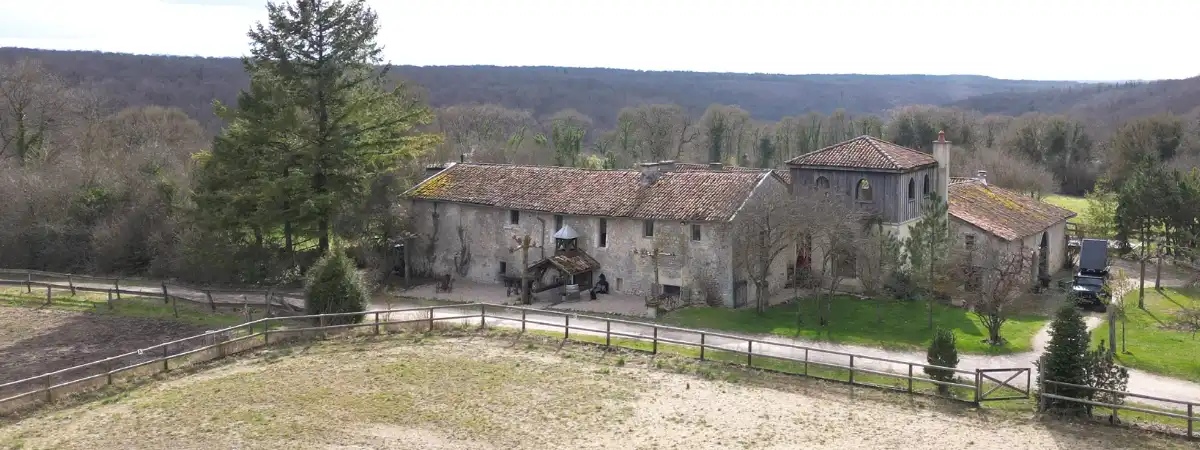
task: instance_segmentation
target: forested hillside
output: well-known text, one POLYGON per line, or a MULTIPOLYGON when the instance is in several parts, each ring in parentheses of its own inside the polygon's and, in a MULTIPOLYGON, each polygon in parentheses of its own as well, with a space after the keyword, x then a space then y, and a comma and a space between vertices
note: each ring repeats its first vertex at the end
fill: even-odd
MULTIPOLYGON (((907 104, 944 104, 988 93, 1027 92, 1042 88, 1077 85, 1065 82, 1006 80, 980 76, 878 75, 773 75, 643 71, 552 67, 502 67, 480 66, 435 67, 396 66, 392 70, 392 75, 412 81, 425 90, 432 107, 471 103, 498 104, 508 108, 528 110, 538 119, 569 107, 595 119, 595 126, 611 128, 620 109, 643 104, 677 104, 696 117, 711 104, 734 104, 754 113, 754 119, 774 121, 786 116, 810 112, 830 113, 840 108, 852 113, 876 113, 907 104)), ((240 61, 234 58, 207 58, 5 48, 0 48, 0 65, 11 64, 22 58, 36 59, 71 83, 97 86, 119 107, 154 105, 178 107, 211 130, 220 128, 210 106, 214 98, 230 104, 239 90, 247 87, 247 78, 240 61)))
POLYGON ((1137 117, 1162 113, 1188 115, 1200 112, 1200 76, 1186 79, 1111 84, 1080 85, 1054 88, 1032 92, 1000 92, 976 96, 951 103, 955 106, 992 114, 1017 115, 1029 112, 1039 112, 1057 114, 1067 114, 1090 123, 1103 126, 1116 125, 1137 117))

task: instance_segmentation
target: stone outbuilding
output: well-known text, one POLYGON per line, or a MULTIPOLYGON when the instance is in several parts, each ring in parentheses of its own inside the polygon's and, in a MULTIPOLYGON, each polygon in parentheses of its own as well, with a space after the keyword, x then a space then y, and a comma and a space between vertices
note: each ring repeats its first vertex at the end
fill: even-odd
MULTIPOLYGON (((679 167, 672 161, 641 164, 640 170, 597 170, 577 168, 496 164, 460 163, 444 169, 407 191, 414 231, 412 266, 420 274, 457 277, 480 283, 498 283, 518 278, 525 263, 536 278, 535 292, 563 284, 578 284, 584 290, 603 275, 613 293, 641 296, 657 294, 677 295, 685 300, 740 306, 753 296, 753 284, 731 266, 735 249, 730 235, 741 208, 761 195, 787 193, 783 175, 769 170, 728 170, 717 167, 679 167), (520 241, 529 236, 528 260, 523 262, 520 241), (654 289, 655 279, 662 288, 654 289)), ((778 279, 769 286, 783 286, 786 274, 782 257, 779 269, 771 272, 778 279)))

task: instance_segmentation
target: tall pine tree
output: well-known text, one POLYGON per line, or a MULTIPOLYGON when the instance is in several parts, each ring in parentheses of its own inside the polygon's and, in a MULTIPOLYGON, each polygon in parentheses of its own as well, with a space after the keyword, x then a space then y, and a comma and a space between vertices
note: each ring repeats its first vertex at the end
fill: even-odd
POLYGON ((387 67, 377 68, 383 61, 382 48, 376 41, 379 30, 378 15, 361 0, 298 0, 293 3, 268 3, 268 22, 258 24, 249 34, 251 41, 250 70, 266 70, 273 74, 289 103, 302 118, 292 132, 298 145, 291 154, 276 155, 295 169, 286 178, 303 177, 305 193, 293 192, 289 204, 300 221, 311 223, 320 251, 327 252, 333 232, 330 228, 342 205, 358 205, 364 201, 371 182, 400 163, 433 148, 438 142, 438 136, 414 132, 414 127, 431 122, 433 114, 425 105, 405 94, 402 86, 388 90, 387 67))

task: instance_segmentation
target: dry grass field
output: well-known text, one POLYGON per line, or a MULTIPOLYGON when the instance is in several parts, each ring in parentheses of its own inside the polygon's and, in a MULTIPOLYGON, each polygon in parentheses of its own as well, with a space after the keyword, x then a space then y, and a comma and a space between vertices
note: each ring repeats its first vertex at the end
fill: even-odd
POLYGON ((155 381, 72 401, 0 423, 0 448, 131 449, 273 448, 360 449, 387 448, 405 449, 712 448, 843 448, 850 449, 941 448, 1063 449, 1188 448, 1183 440, 1140 431, 1052 420, 1039 422, 1026 414, 985 412, 962 405, 780 375, 754 372, 682 358, 611 352, 579 343, 558 347, 558 340, 497 334, 491 337, 405 335, 378 339, 348 338, 267 350, 155 381))

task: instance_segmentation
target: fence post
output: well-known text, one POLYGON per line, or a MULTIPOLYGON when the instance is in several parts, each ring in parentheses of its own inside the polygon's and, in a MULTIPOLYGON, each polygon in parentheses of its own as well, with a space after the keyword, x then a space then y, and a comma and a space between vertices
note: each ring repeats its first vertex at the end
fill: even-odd
POLYGON ((908 377, 907 381, 908 383, 907 390, 910 395, 913 391, 913 366, 910 362, 908 365, 908 377))
POLYGON ((705 361, 705 345, 706 337, 705 333, 700 333, 700 350, 699 357, 701 361, 705 361))
POLYGON ((44 378, 44 387, 47 404, 48 403, 52 402, 51 376, 48 373, 44 378))
POLYGON ((263 330, 264 340, 264 345, 269 345, 270 341, 269 340, 269 332, 271 324, 274 320, 267 316, 263 323, 264 326, 263 330))
POLYGON ((27 293, 32 293, 32 274, 29 272, 27 272, 27 278, 26 283, 27 289, 27 293))
POLYGON ((1195 405, 1188 403, 1188 427, 1187 425, 1188 432, 1188 439, 1193 438, 1193 423, 1195 419, 1193 411, 1193 406, 1195 405))
POLYGON ((105 365, 106 375, 107 384, 112 386, 112 359, 108 359, 105 365))
POLYGON ((110 291, 107 291, 107 302, 108 308, 110 311, 114 309, 114 306, 112 302, 113 298, 113 294, 112 290, 108 290, 110 291))
POLYGON ((605 342, 606 347, 611 347, 611 321, 607 319, 606 320, 606 344, 605 342))
POLYGON ((163 368, 164 372, 169 372, 169 356, 168 345, 164 344, 163 347, 163 368))
POLYGON ((429 314, 428 331, 433 333, 434 327, 434 309, 430 306, 428 310, 429 314))
POLYGON ((52 301, 52 288, 49 284, 46 287, 46 303, 51 305, 52 301))
POLYGON ((379 313, 377 310, 374 314, 374 334, 378 335, 380 332, 380 322, 379 313))
MULTIPOLYGON (((162 289, 164 302, 165 305, 169 300, 169 297, 167 285, 164 281, 161 285, 162 289)), ((178 317, 177 314, 176 312, 176 317, 178 317)))
POLYGON ((116 293, 116 297, 119 301, 121 298, 119 283, 119 279, 114 279, 114 285, 116 293))
POLYGON ((1039 371, 1038 384, 1038 413, 1046 411, 1046 404, 1045 389, 1046 385, 1045 380, 1045 373, 1044 369, 1046 360, 1045 356, 1043 356, 1038 367, 1039 371))
POLYGON ((809 349, 805 348, 804 371, 804 376, 808 376, 808 372, 809 364, 808 365, 809 357, 809 349))
POLYGON ((975 385, 974 402, 978 404, 981 400, 982 392, 982 375, 981 369, 977 368, 975 378, 975 385))
POLYGON ((653 328, 652 354, 657 354, 658 346, 658 329, 656 325, 653 328))
POLYGON ((523 334, 526 330, 526 315, 527 311, 523 308, 521 310, 521 333, 523 334))
POLYGON ((748 340, 747 343, 748 343, 747 360, 747 366, 752 368, 753 366, 752 360, 753 342, 748 340))
POLYGON ((71 295, 74 296, 76 295, 76 291, 75 287, 73 283, 72 277, 69 273, 67 277, 68 281, 69 287, 71 291, 71 295))
POLYGON ((485 328, 486 314, 486 304, 480 303, 480 325, 479 329, 482 330, 485 328))
POLYGON ((569 339, 570 323, 570 315, 565 315, 564 336, 564 340, 565 340, 569 339))
POLYGON ((849 366, 849 383, 852 384, 854 383, 854 355, 852 354, 850 355, 849 366))

